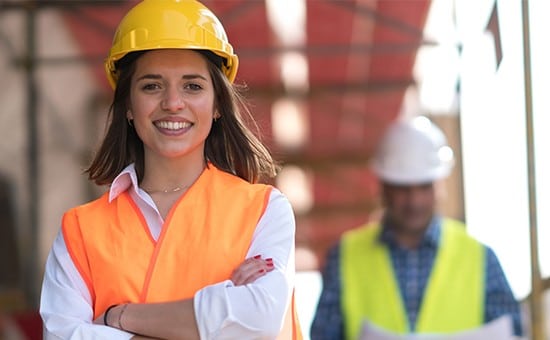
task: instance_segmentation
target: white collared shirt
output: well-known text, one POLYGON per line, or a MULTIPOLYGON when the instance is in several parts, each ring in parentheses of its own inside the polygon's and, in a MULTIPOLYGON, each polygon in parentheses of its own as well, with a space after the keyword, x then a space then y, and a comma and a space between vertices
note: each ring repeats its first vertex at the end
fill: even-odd
MULTIPOLYGON (((294 262, 295 220, 289 201, 279 190, 273 189, 267 207, 257 225, 246 258, 260 255, 264 258, 272 258, 276 269, 246 286, 236 286, 229 280, 205 287, 197 292, 194 297, 195 316, 201 339, 254 339, 274 338, 283 322, 284 314, 288 306, 294 284, 295 266, 294 262)), ((44 321, 44 339, 130 339, 133 334, 105 326, 92 324, 93 312, 91 296, 85 283, 71 259, 61 232, 59 232, 54 242, 46 263, 41 299, 40 312, 44 321)), ((154 239, 158 239, 164 221, 150 196, 138 186, 137 176, 133 164, 125 168, 112 183, 109 194, 110 201, 127 190, 141 211, 154 239)))

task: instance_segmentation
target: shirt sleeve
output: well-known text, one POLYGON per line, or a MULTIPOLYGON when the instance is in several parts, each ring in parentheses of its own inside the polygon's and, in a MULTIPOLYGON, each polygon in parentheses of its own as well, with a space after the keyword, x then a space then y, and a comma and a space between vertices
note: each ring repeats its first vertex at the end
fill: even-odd
POLYGON ((521 318, 519 305, 514 296, 496 255, 491 248, 486 247, 486 267, 485 302, 485 323, 489 322, 501 316, 508 314, 512 316, 514 328, 514 334, 521 337, 523 334, 521 318))
POLYGON ((340 301, 341 285, 340 266, 339 268, 340 247, 337 245, 328 252, 325 267, 323 271, 323 288, 319 300, 314 319, 312 323, 311 332, 311 339, 320 340, 339 340, 344 338, 343 319, 340 301))
POLYGON ((295 266, 294 256, 295 238, 295 220, 289 201, 278 190, 273 189, 266 209, 257 226, 252 238, 252 242, 247 254, 247 258, 257 255, 273 259, 275 269, 251 284, 236 286, 229 280, 203 288, 196 293, 194 297, 195 314, 201 339, 229 339, 276 338, 281 328, 294 286, 295 266))
POLYGON ((44 339, 111 339, 116 340, 129 339, 134 335, 111 327, 93 324, 93 311, 90 294, 86 285, 76 268, 67 250, 63 236, 60 231, 55 240, 47 260, 41 294, 40 311, 43 320, 44 332, 44 339))

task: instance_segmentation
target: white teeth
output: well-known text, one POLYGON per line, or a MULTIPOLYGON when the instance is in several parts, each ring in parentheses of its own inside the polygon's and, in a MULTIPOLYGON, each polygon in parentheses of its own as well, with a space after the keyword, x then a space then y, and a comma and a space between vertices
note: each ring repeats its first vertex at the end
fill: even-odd
POLYGON ((191 126, 191 123, 187 122, 182 122, 164 121, 160 121, 156 123, 156 126, 163 129, 173 130, 177 130, 189 127, 191 126))

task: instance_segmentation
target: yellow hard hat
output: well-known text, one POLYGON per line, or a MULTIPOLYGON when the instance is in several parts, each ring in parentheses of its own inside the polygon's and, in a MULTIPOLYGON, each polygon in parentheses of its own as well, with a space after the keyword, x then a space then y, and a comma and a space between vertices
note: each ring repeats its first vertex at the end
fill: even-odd
POLYGON ((230 82, 234 81, 238 67, 238 57, 234 53, 221 22, 209 9, 197 1, 193 0, 144 0, 130 10, 120 23, 115 34, 108 58, 105 61, 105 70, 110 84, 115 88, 118 76, 116 66, 116 62, 131 52, 160 49, 189 49, 210 51, 223 59, 221 67, 224 73, 230 82))

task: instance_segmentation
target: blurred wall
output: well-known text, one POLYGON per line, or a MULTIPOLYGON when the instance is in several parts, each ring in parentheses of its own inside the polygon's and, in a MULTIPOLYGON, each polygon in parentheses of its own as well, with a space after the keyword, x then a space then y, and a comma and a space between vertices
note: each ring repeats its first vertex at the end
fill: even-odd
MULTIPOLYGON (((89 188, 82 171, 89 157, 90 145, 94 143, 97 130, 93 117, 99 115, 95 111, 105 112, 106 108, 96 101, 98 94, 85 62, 59 59, 68 56, 77 57, 79 52, 59 13, 54 10, 40 10, 36 16, 36 49, 37 59, 36 68, 38 133, 39 173, 38 184, 39 199, 38 226, 29 226, 28 167, 27 152, 28 148, 27 105, 29 99, 26 89, 26 69, 22 61, 26 53, 26 24, 24 11, 13 10, 0 12, 0 76, 4 84, 3 89, 0 93, 0 135, 4 137, 0 145, 0 173, 4 174, 14 189, 15 225, 23 276, 21 291, 24 287, 38 294, 46 256, 59 229, 63 211, 88 199, 89 188), (31 230, 38 230, 37 250, 28 242, 31 230), (28 266, 33 263, 32 254, 37 254, 35 275, 28 271, 28 266)), ((38 301, 27 301, 31 306, 38 301)))

